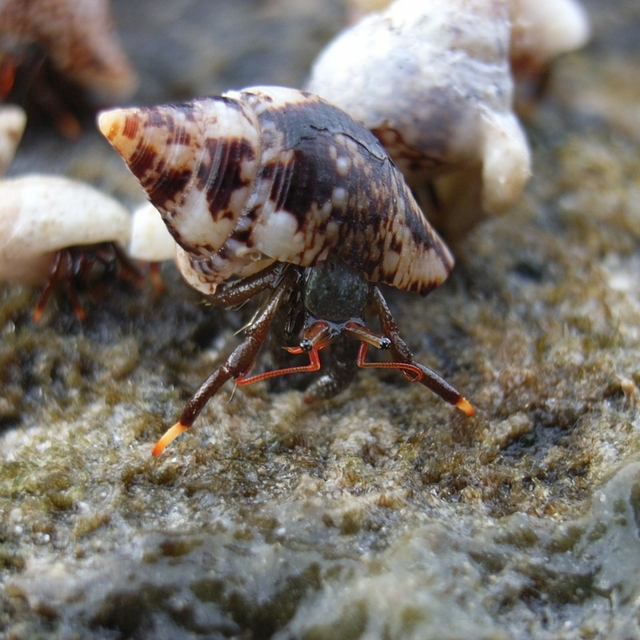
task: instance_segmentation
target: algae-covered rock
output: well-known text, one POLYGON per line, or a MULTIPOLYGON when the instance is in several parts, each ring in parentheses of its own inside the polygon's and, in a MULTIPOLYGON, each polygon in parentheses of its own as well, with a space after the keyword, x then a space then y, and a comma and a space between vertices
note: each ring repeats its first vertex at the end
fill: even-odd
MULTIPOLYGON (((584 2, 593 20, 593 44, 558 61, 551 71, 546 94, 524 123, 533 149, 533 177, 521 202, 506 215, 483 224, 454 248, 459 262, 448 282, 426 298, 386 291, 402 333, 420 361, 440 372, 466 395, 478 412, 469 419, 395 371, 360 372, 350 389, 329 402, 306 406, 297 387, 277 392, 263 382, 234 391, 230 384, 214 397, 194 426, 155 460, 150 454, 154 442, 177 418, 187 398, 239 341, 235 334, 251 316, 253 305, 230 313, 206 305, 181 282, 171 263, 163 267, 164 294, 125 282, 81 292, 88 321, 80 325, 60 294, 37 327, 29 318, 38 292, 0 285, 0 636, 10 638, 211 638, 566 639, 639 637, 640 509, 640 425, 638 407, 640 376, 640 138, 639 121, 640 6, 631 0, 604 3, 584 2)), ((251 84, 277 81, 301 85, 310 60, 341 23, 339 3, 233 2, 123 2, 113 2, 124 45, 142 79, 141 100, 172 99, 251 84), (220 43, 243 44, 247 56, 220 43)), ((143 198, 104 142, 91 129, 73 145, 47 129, 30 129, 11 172, 48 169, 92 181, 129 204, 143 198)))

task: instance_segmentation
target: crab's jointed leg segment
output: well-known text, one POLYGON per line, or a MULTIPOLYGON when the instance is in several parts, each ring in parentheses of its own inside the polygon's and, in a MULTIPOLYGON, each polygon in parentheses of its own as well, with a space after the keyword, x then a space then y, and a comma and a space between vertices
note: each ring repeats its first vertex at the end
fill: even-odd
MULTIPOLYGON (((283 276, 266 301, 260 308, 245 333, 245 338, 231 354, 225 363, 209 376, 187 403, 177 423, 170 428, 156 444, 152 452, 154 456, 158 455, 176 438, 191 426, 211 397, 231 378, 242 379, 252 367, 258 352, 266 338, 274 318, 282 305, 287 299, 298 277, 298 272, 289 269, 283 276)), ((231 304, 239 304, 273 282, 273 275, 270 271, 267 278, 256 278, 252 280, 253 288, 244 285, 241 296, 235 288, 226 290, 226 298, 222 292, 219 297, 231 304)))
POLYGON ((447 402, 455 406, 469 416, 475 413, 473 406, 450 384, 431 369, 415 361, 411 352, 406 344, 399 335, 397 326, 385 300, 377 287, 373 287, 372 300, 377 312, 383 334, 391 340, 390 351, 394 362, 409 364, 422 374, 416 379, 407 378, 411 381, 419 382, 431 390, 447 402))

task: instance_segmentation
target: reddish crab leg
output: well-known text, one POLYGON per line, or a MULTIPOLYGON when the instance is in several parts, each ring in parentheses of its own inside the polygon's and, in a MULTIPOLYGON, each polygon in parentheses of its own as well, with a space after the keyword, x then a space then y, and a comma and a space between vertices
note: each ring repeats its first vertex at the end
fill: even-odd
POLYGON ((36 324, 40 322, 45 308, 52 293, 58 281, 61 267, 63 250, 62 250, 55 253, 51 267, 48 280, 40 294, 37 304, 32 314, 33 320, 36 324))
POLYGON ((321 364, 319 357, 319 351, 328 345, 335 339, 335 335, 332 335, 331 328, 327 322, 320 321, 315 323, 305 331, 304 337, 302 341, 303 346, 291 347, 284 347, 289 353, 296 354, 307 353, 310 361, 308 365, 289 367, 266 372, 249 377, 245 377, 246 374, 239 376, 236 381, 238 385, 245 385, 271 378, 283 375, 306 372, 312 372, 320 370, 321 364))
MULTIPOLYGON (((298 273, 291 271, 285 274, 268 299, 258 311, 251 324, 246 330, 245 338, 231 354, 225 363, 209 376, 187 403, 178 422, 168 429, 158 441, 152 451, 152 456, 157 456, 176 438, 185 431, 190 428, 208 401, 229 378, 240 378, 250 370, 257 354, 266 337, 278 311, 287 298, 298 273)), ((267 277, 262 277, 251 284, 255 290, 262 290, 275 277, 270 271, 267 277)), ((225 293, 226 299, 232 302, 241 288, 235 286, 225 293)), ((248 289, 245 285, 242 292, 248 289)))
POLYGON ((413 378, 406 377, 412 382, 420 382, 423 376, 423 373, 418 366, 409 363, 395 362, 366 362, 365 360, 369 345, 369 344, 363 341, 360 346, 357 362, 358 367, 363 368, 392 369, 400 370, 404 373, 410 372, 414 374, 413 378))
POLYGON ((85 320, 86 316, 78 295, 77 284, 86 281, 96 263, 102 264, 106 272, 110 269, 118 269, 122 276, 131 280, 138 286, 142 284, 144 279, 141 272, 115 241, 86 246, 75 246, 67 247, 55 252, 51 265, 47 282, 43 288, 32 315, 33 319, 36 324, 40 322, 47 304, 54 290, 58 284, 64 281, 72 308, 77 318, 81 321, 85 320))
POLYGON ((321 367, 321 363, 319 357, 318 349, 314 347, 308 353, 310 361, 308 365, 297 366, 264 372, 263 373, 248 377, 241 376, 236 379, 237 385, 247 385, 267 379, 279 376, 297 373, 318 371, 321 367))
POLYGON ((431 390, 444 400, 462 411, 469 416, 475 413, 473 406, 450 384, 431 369, 415 361, 409 348, 399 335, 396 323, 386 302, 378 289, 374 286, 372 298, 378 314, 382 331, 391 342, 390 351, 394 361, 410 364, 418 369, 422 375, 414 381, 419 382, 431 390))

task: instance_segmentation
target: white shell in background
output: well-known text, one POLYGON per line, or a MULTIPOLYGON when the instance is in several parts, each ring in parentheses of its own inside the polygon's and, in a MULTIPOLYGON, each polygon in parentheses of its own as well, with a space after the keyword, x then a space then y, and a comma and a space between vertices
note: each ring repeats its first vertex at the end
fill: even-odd
POLYGON ((397 0, 384 12, 370 15, 335 39, 320 55, 313 68, 308 88, 340 107, 375 133, 383 143, 412 186, 418 189, 441 174, 471 169, 471 182, 482 184, 481 207, 490 214, 502 211, 517 198, 530 175, 530 154, 524 133, 512 109, 513 85, 508 57, 510 30, 508 0, 432 0, 425 2, 397 0))
POLYGON ((168 231, 162 219, 160 212, 150 203, 145 203, 132 212, 131 229, 131 236, 127 252, 129 256, 135 259, 148 262, 160 262, 176 259, 176 245, 175 241, 168 231))
MULTIPOLYGON (((511 64, 517 68, 524 62, 539 68, 550 62, 554 58, 564 53, 575 50, 585 45, 590 36, 589 20, 586 12, 578 0, 509 0, 511 25, 510 50, 511 64)), ((352 23, 369 13, 381 11, 391 4, 391 0, 349 0, 347 3, 352 23)), ((415 5, 418 11, 428 11, 432 0, 415 0, 415 5)))
POLYGON ((0 180, 0 279, 14 283, 35 286, 44 284, 47 280, 52 260, 56 251, 66 247, 88 245, 104 242, 117 242, 125 246, 129 242, 131 222, 130 215, 122 205, 112 198, 83 183, 59 176, 53 176, 35 174, 13 179, 0 180))
POLYGON ((542 69, 554 58, 563 53, 575 50, 585 45, 591 35, 588 17, 578 0, 510 0, 511 35, 510 48, 511 63, 517 79, 519 74, 542 69))
POLYGON ((25 128, 26 124, 26 114, 20 107, 13 105, 4 105, 0 107, 0 176, 4 175, 8 166, 12 160, 25 128))

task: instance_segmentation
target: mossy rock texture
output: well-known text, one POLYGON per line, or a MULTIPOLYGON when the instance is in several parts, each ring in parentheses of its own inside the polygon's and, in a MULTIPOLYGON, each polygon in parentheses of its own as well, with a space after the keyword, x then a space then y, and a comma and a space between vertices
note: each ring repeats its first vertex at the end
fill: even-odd
MULTIPOLYGON (((533 176, 520 202, 502 217, 488 220, 454 246, 458 264, 448 282, 426 298, 385 290, 401 331, 417 357, 461 389, 478 411, 470 419, 396 372, 361 372, 348 390, 329 402, 305 406, 298 388, 275 392, 265 382, 235 390, 229 383, 211 401, 193 428, 155 459, 150 454, 154 442, 176 420, 187 398, 233 348, 254 307, 228 312, 207 305, 183 284, 171 263, 162 267, 165 293, 123 282, 81 294, 88 320, 81 325, 60 295, 48 308, 40 326, 30 321, 37 291, 0 284, 0 637, 11 639, 213 638, 469 640, 640 639, 640 284, 640 6, 636 0, 584 1, 593 25, 593 41, 583 50, 563 57, 554 64, 546 93, 524 122, 533 152, 533 176)), ((139 102, 169 101, 255 84, 302 85, 312 58, 343 22, 340 2, 119 0, 112 3, 122 39, 142 79, 139 102)), ((51 171, 89 180, 130 204, 142 199, 140 189, 88 119, 82 139, 71 143, 45 124, 30 127, 10 172, 51 171)))

